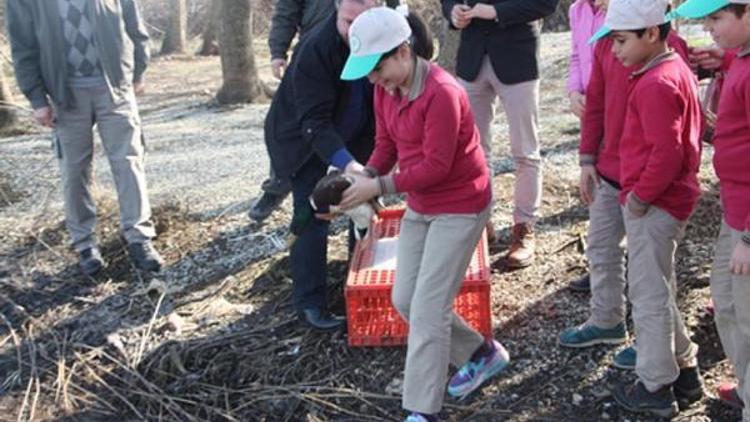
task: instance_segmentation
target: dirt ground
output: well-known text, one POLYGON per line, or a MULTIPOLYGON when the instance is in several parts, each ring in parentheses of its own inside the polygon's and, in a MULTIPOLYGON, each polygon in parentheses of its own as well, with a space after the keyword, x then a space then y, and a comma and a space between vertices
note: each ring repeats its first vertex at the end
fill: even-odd
MULTIPOLYGON (((76 268, 76 256, 69 250, 63 222, 59 177, 50 146, 50 134, 27 125, 28 133, 0 139, 0 408, 0 420, 127 421, 131 420, 322 421, 401 420, 400 391, 405 348, 349 348, 345 334, 317 334, 297 325, 291 307, 288 256, 285 246, 290 203, 261 226, 250 222, 245 214, 267 170, 261 125, 268 104, 218 108, 210 102, 220 83, 219 58, 174 57, 155 59, 148 73, 149 92, 140 102, 148 148, 147 172, 158 232, 156 245, 167 261, 166 269, 156 277, 138 273, 129 264, 118 231, 118 215, 108 166, 100 148, 96 152, 95 176, 99 216, 98 235, 108 267, 95 278, 84 277, 76 268)), ((607 390, 613 382, 634 375, 610 368, 611 359, 621 348, 560 349, 555 342, 559 331, 587 319, 588 296, 567 291, 568 282, 587 271, 584 250, 588 213, 577 197, 577 121, 568 111, 564 90, 569 34, 548 34, 543 38, 540 127, 546 169, 542 217, 538 225, 539 261, 527 270, 509 271, 502 262, 512 211, 512 173, 506 125, 501 112, 495 124, 495 206, 492 219, 501 230, 501 246, 491 251, 493 334, 509 349, 513 361, 505 373, 463 402, 447 400, 441 416, 449 421, 647 421, 651 419, 617 410, 607 390)), ((701 346, 699 358, 709 396, 681 411, 676 421, 738 421, 740 414, 721 405, 713 396, 714 386, 731 375, 706 306, 713 242, 721 219, 711 161, 712 150, 706 147, 702 175, 704 195, 678 252, 679 302, 694 340, 701 346)), ((347 267, 345 222, 334 223, 330 244, 330 299, 334 309, 344 312, 342 293, 347 267)), ((259 40, 255 50, 261 57, 266 47, 259 40)), ((264 79, 271 81, 268 67, 261 68, 264 79)))

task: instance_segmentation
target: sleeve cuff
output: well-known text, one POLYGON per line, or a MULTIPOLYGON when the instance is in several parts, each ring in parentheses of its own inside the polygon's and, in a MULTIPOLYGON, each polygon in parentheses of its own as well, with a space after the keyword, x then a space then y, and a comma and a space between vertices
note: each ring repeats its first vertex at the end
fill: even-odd
POLYGON ((397 193, 397 192, 393 175, 386 175, 388 176, 379 177, 378 180, 381 195, 388 194, 393 194, 397 193))
POLYGON ((742 241, 745 245, 750 246, 750 230, 744 232, 741 238, 742 241))
POLYGON ((341 148, 332 155, 330 159, 330 163, 334 166, 342 170, 344 170, 349 163, 355 159, 353 157, 346 148, 341 148))
POLYGON ((579 165, 583 166, 586 165, 594 165, 597 163, 596 156, 592 154, 580 154, 579 157, 579 165))
POLYGON ((364 172, 369 176, 373 178, 375 178, 379 176, 379 173, 377 169, 371 166, 365 166, 364 168, 364 172))

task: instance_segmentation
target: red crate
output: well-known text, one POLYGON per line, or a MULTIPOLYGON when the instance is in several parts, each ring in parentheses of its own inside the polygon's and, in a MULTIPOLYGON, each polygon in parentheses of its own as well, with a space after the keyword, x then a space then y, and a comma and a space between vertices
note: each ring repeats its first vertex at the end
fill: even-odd
MULTIPOLYGON (((378 221, 371 227, 367 238, 357 243, 351 263, 345 290, 348 330, 348 342, 350 346, 395 346, 407 344, 408 326, 392 306, 391 299, 391 291, 395 274, 395 247, 400 227, 400 221, 405 211, 402 207, 398 209, 387 209, 380 212, 378 221), (384 257, 393 258, 382 262, 375 262, 376 258, 382 261, 384 257)), ((486 337, 491 335, 489 267, 487 257, 487 241, 485 232, 478 244, 469 266, 461 289, 454 303, 454 309, 468 323, 486 337)))

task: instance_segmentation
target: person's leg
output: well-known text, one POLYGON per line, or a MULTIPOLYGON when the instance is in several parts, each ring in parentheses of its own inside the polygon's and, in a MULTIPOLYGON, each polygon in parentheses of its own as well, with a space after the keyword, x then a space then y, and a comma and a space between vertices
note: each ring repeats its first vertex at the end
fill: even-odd
POLYGON ((619 190, 602 180, 595 192, 594 200, 589 208, 590 220, 586 253, 589 263, 591 282, 590 315, 586 323, 580 326, 567 329, 560 334, 559 344, 566 347, 586 347, 598 344, 617 344, 627 341, 627 333, 625 326, 625 251, 622 244, 625 234, 625 230, 622 212, 619 202, 619 190))
POLYGON ((515 205, 513 217, 515 224, 534 224, 538 216, 538 210, 541 202, 542 182, 542 166, 538 133, 539 80, 534 80, 516 84, 506 85, 497 80, 492 83, 495 85, 507 117, 510 133, 511 152, 515 165, 515 176, 514 199, 515 205))
POLYGON ((294 210, 290 231, 297 237, 290 249, 290 261, 293 284, 293 306, 299 314, 309 309, 325 312, 327 308, 326 296, 327 274, 327 239, 329 222, 315 218, 314 214, 308 199, 318 181, 325 175, 326 165, 314 156, 300 169, 292 179, 292 190, 294 210))
POLYGON ((736 390, 739 397, 744 403, 743 415, 746 420, 750 418, 750 288, 750 277, 731 274, 730 265, 731 256, 736 246, 741 240, 741 233, 732 229, 724 220, 716 245, 715 259, 711 276, 711 292, 714 303, 715 311, 714 316, 717 329, 723 348, 733 367, 737 380, 736 390))
POLYGON ((491 175, 492 175, 492 134, 491 125, 494 118, 495 107, 494 105, 497 95, 490 82, 490 76, 494 75, 489 58, 485 55, 478 75, 474 81, 467 81, 459 78, 459 81, 466 91, 468 95, 475 122, 480 134, 480 139, 481 143, 491 175))
POLYGON ((624 211, 628 245, 628 292, 632 307, 633 318, 638 344, 638 358, 636 362, 636 374, 648 391, 654 392, 673 383, 679 375, 679 369, 675 354, 675 318, 682 318, 675 311, 676 293, 673 288, 674 254, 685 224, 655 206, 651 206, 645 216, 639 218, 635 217, 628 211, 624 211))
POLYGON ((401 220, 398 239, 395 278, 391 294, 392 304, 401 317, 408 323, 410 314, 410 308, 424 252, 425 241, 429 227, 426 216, 417 213, 408 208, 401 220))
POLYGON ((72 246, 78 253, 96 246, 96 240, 94 232, 96 221, 96 209, 90 188, 92 176, 93 141, 93 115, 91 99, 85 90, 72 89, 74 104, 71 108, 56 107, 55 145, 63 181, 63 191, 65 218, 65 223, 71 238, 72 246))
POLYGON ((453 215, 443 215, 428 217, 429 225, 424 243, 424 249, 409 310, 409 332, 403 398, 403 407, 407 410, 429 414, 437 413, 441 409, 446 386, 448 367, 451 360, 459 364, 465 363, 483 342, 483 337, 464 322, 452 309, 455 298, 459 291, 472 255, 490 213, 488 209, 479 214, 453 215))
POLYGON ((292 190, 291 182, 277 177, 273 169, 273 165, 269 165, 269 177, 261 183, 262 195, 255 200, 248 214, 251 219, 261 222, 271 215, 286 198, 292 190))
POLYGON ((155 229, 151 219, 151 209, 148 195, 144 165, 144 150, 141 138, 141 124, 134 93, 130 89, 122 99, 113 101, 106 86, 91 89, 95 106, 94 114, 103 145, 108 157, 118 195, 122 233, 128 244, 147 242, 155 236, 155 229))

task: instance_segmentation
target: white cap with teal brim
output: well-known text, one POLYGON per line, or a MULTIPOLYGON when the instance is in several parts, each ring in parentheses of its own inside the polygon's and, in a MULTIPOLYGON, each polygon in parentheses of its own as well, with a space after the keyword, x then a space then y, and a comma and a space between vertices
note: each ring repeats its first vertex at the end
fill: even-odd
POLYGON ((628 30, 637 30, 661 25, 670 21, 671 19, 667 14, 668 0, 612 0, 608 6, 604 24, 590 39, 588 43, 592 43, 608 35, 613 31, 628 30))
POLYGON ((750 4, 750 0, 735 0, 731 1, 725 0, 689 0, 683 3, 672 12, 672 16, 675 18, 682 17, 680 18, 697 19, 706 17, 731 4, 750 4))

